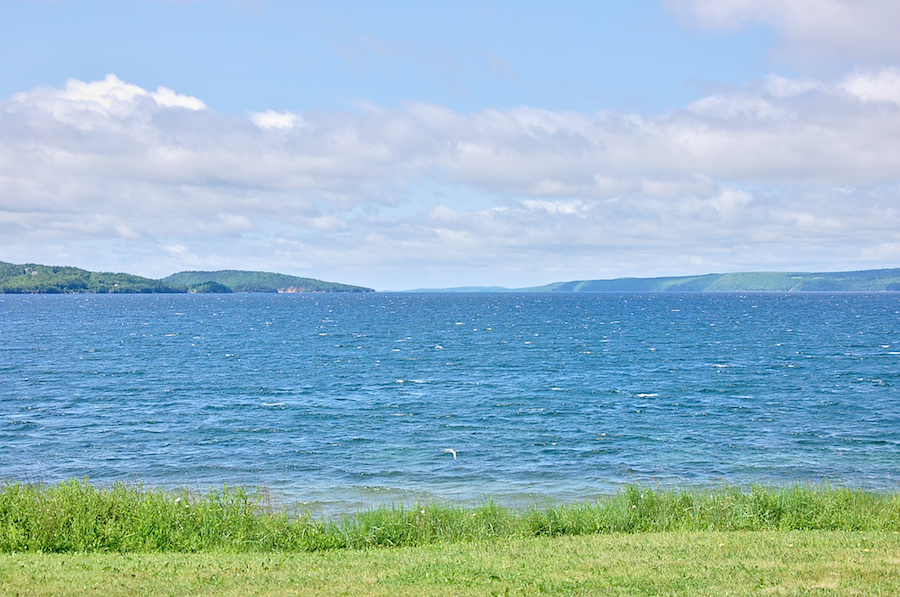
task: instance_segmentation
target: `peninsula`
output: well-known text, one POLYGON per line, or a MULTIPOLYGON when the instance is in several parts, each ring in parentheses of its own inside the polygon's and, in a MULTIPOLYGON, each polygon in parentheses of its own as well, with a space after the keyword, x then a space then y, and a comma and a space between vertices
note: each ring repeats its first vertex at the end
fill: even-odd
POLYGON ((74 267, 33 264, 16 264, 0 262, 0 293, 19 293, 38 294, 61 293, 208 293, 255 292, 375 292, 370 288, 274 273, 251 271, 194 271, 177 273, 162 279, 152 279, 125 273, 94 272, 74 267))
POLYGON ((553 283, 543 286, 513 289, 495 286, 487 287, 469 287, 410 290, 406 292, 798 292, 824 291, 837 292, 900 291, 900 268, 857 271, 813 273, 795 272, 750 272, 700 275, 696 276, 586 280, 553 283))

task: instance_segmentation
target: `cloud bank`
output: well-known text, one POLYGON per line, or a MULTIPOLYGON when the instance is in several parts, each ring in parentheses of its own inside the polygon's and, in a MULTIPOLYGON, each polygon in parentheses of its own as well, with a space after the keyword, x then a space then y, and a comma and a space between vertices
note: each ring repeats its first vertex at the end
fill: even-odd
POLYGON ((850 61, 896 61, 900 56, 900 46, 897 42, 897 24, 900 20, 900 4, 891 0, 667 0, 666 5, 689 24, 709 30, 731 33, 749 26, 766 25, 774 28, 784 44, 781 51, 799 58, 820 57, 850 61))
MULTIPOLYGON (((379 286, 408 287, 483 268, 535 283, 570 277, 601 277, 754 268, 764 262, 772 268, 882 265, 900 257, 900 70, 860 70, 833 81, 769 77, 745 87, 707 97, 672 112, 653 117, 607 112, 590 114, 521 108, 459 113, 437 105, 409 103, 390 109, 362 103, 356 111, 295 113, 268 111, 241 118, 218 114, 199 100, 163 87, 151 92, 110 75, 96 82, 69 81, 63 89, 39 87, 0 101, 0 232, 13 252, 39 241, 71 252, 74 243, 117 241, 144 253, 162 250, 150 274, 161 275, 190 266, 254 267, 355 273, 417 267, 415 280, 398 275, 349 281, 379 286), (489 206, 472 210, 460 197, 477 193, 489 206)), ((713 23, 735 23, 764 14, 736 1, 730 11, 703 17, 713 23)))

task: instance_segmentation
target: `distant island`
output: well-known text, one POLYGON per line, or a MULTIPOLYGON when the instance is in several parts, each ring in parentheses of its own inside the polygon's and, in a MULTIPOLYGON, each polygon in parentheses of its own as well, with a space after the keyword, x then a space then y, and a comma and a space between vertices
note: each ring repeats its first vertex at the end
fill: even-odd
POLYGON ((286 293, 301 292, 375 292, 369 288, 267 272, 230 270, 202 272, 194 271, 182 272, 157 280, 124 273, 95 272, 67 266, 50 266, 38 264, 16 264, 0 262, 0 293, 48 294, 53 293, 215 293, 248 292, 286 293))
POLYGON ((714 274, 693 276, 644 278, 626 278, 561 282, 535 287, 512 289, 494 286, 490 287, 469 287, 411 290, 406 292, 810 292, 821 291, 844 292, 877 291, 900 291, 900 268, 861 271, 813 273, 799 272, 757 272, 714 274))

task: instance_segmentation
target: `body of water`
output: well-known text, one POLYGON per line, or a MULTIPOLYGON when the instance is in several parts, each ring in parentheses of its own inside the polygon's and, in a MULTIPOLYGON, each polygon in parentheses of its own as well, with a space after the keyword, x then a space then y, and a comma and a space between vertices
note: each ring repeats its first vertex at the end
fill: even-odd
POLYGON ((128 481, 155 487, 266 486, 280 500, 328 514, 380 504, 438 500, 467 504, 490 497, 514 507, 547 501, 575 502, 614 492, 625 482, 675 487, 816 482, 896 490, 900 476, 900 294, 462 294, 0 295, 0 479, 52 482, 75 477, 98 483, 128 481))

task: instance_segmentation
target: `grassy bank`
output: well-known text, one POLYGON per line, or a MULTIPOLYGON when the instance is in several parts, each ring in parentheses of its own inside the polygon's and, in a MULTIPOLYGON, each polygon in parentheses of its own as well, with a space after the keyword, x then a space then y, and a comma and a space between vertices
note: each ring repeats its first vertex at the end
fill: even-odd
POLYGON ((149 552, 305 552, 348 548, 395 547, 516 540, 539 537, 609 534, 751 531, 839 531, 900 532, 900 495, 810 486, 778 488, 753 487, 745 491, 733 487, 706 491, 657 491, 630 486, 617 495, 593 503, 516 511, 490 503, 471 508, 437 505, 385 508, 357 513, 339 521, 319 520, 301 512, 273 512, 261 506, 261 497, 240 488, 225 488, 200 494, 183 491, 146 490, 142 487, 118 484, 106 489, 76 480, 55 485, 6 484, 0 488, 0 553, 149 552))
POLYGON ((520 538, 390 549, 332 550, 310 553, 174 553, 0 554, 0 595, 68 596, 181 595, 226 597, 252 595, 464 596, 469 595, 660 595, 680 596, 811 595, 847 596, 900 595, 900 535, 881 531, 737 531, 729 532, 680 532, 520 538))

